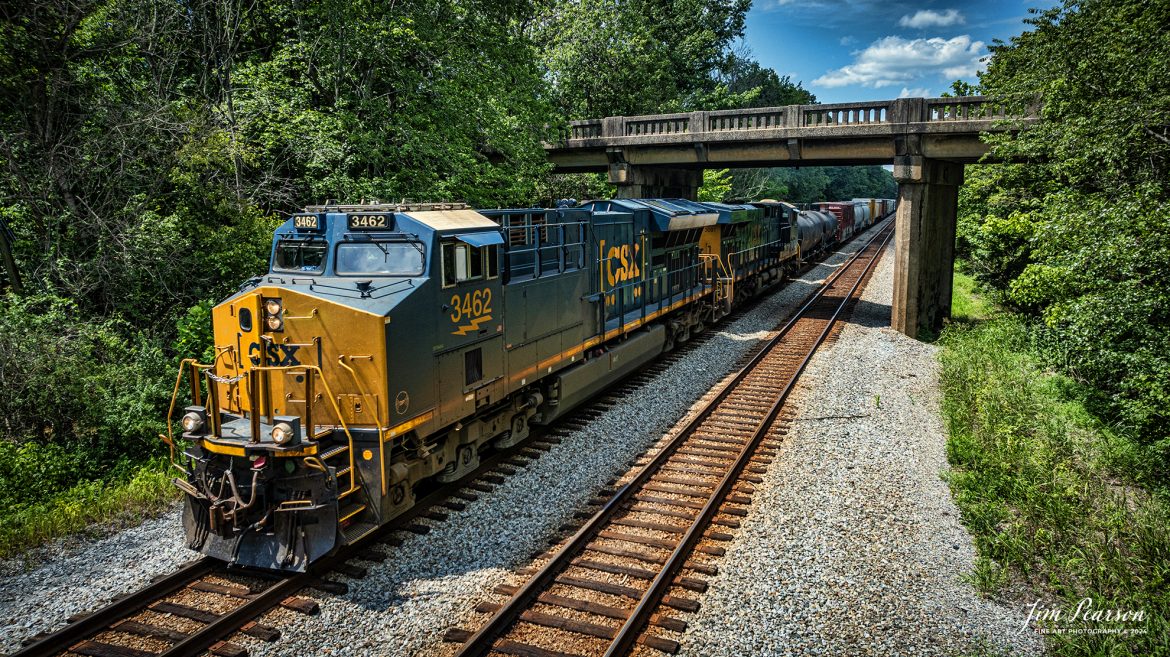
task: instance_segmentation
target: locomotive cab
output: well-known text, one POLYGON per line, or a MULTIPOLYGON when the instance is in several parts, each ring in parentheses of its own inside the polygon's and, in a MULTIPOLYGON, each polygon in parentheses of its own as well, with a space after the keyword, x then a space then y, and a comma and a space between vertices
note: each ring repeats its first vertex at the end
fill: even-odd
POLYGON ((190 546, 233 563, 298 571, 343 543, 353 542, 414 503, 412 469, 441 469, 448 454, 417 438, 424 430, 498 398, 490 383, 502 376, 499 350, 461 348, 497 337, 503 326, 493 322, 494 301, 499 298, 499 226, 462 207, 329 206, 309 209, 290 218, 275 232, 268 274, 251 280, 212 310, 215 360, 207 365, 186 362, 193 403, 182 414, 183 473, 175 483, 187 493, 184 520, 190 546), (450 321, 459 324, 441 343, 435 343, 439 299, 450 321), (440 385, 468 391, 437 406, 440 385), (417 457, 409 467, 394 462, 407 451, 417 457))

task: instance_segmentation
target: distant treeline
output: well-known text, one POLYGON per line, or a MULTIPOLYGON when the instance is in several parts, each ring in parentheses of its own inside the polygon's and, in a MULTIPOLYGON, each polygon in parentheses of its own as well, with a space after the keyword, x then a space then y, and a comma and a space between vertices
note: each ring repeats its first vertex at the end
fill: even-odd
POLYGON ((733 184, 728 196, 741 199, 775 198, 802 205, 822 201, 849 200, 855 198, 897 198, 897 185, 890 171, 880 166, 841 166, 837 167, 814 167, 735 170, 731 172, 733 184))

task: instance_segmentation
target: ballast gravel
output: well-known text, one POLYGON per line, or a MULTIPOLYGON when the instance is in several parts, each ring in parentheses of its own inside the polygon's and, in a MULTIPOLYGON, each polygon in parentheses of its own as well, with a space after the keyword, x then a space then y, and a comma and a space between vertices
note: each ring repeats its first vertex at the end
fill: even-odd
MULTIPOLYGON (((665 432, 746 353, 861 244, 857 240, 732 323, 719 327, 711 338, 526 467, 443 522, 433 524, 429 535, 401 533, 402 545, 382 548, 390 557, 383 563, 368 563, 364 580, 333 575, 351 586, 345 596, 306 592, 320 601, 321 615, 310 618, 278 608, 262 620, 281 629, 283 636, 272 645, 242 635, 234 638, 254 655, 330 654, 343 655, 449 655, 455 648, 441 639, 450 627, 477 628, 486 617, 474 613, 475 604, 492 599, 495 585, 524 581, 516 573, 607 481, 625 472, 632 461, 665 432)), ((809 499, 791 511, 804 517, 807 544, 822 544, 818 563, 806 551, 804 561, 790 559, 778 544, 749 545, 756 523, 763 523, 764 490, 755 497, 757 507, 737 535, 737 551, 730 553, 683 643, 688 654, 786 653, 785 645, 804 646, 832 654, 833 610, 839 606, 848 617, 851 591, 868 592, 865 570, 848 570, 852 579, 828 580, 839 572, 831 560, 860 564, 878 547, 893 556, 881 566, 903 577, 888 579, 887 629, 870 626, 865 642, 878 653, 885 652, 883 636, 895 631, 903 645, 918 646, 922 641, 906 641, 902 634, 942 636, 964 613, 973 625, 988 606, 967 592, 955 599, 960 576, 971 569, 970 544, 952 512, 950 522, 912 525, 918 539, 905 549, 890 541, 898 537, 843 539, 841 546, 826 545, 827 537, 850 534, 840 523, 837 498, 814 496, 817 472, 836 481, 861 464, 805 462, 809 499), (903 586, 924 586, 934 574, 921 572, 927 562, 947 569, 934 614, 918 618, 899 613, 899 597, 922 597, 903 586), (796 613, 785 599, 798 587, 824 584, 840 592, 796 613), (961 545, 948 562, 915 561, 932 555, 916 552, 928 536, 942 546, 961 545), (774 592, 749 600, 741 587, 750 579, 774 592), (792 642, 805 635, 822 637, 805 645, 792 642)), ((97 607, 196 556, 185 548, 177 512, 93 542, 70 540, 35 552, 36 564, 0 562, 0 651, 11 652, 23 637, 62 626, 69 615, 97 607)), ((940 455, 896 454, 902 461, 921 461, 936 481, 903 480, 899 485, 924 485, 926 493, 902 492, 925 497, 940 509, 951 504, 945 486, 937 481, 940 455)), ((905 423, 923 422, 918 415, 933 413, 928 390, 920 391, 919 407, 906 407, 905 423)), ((770 468, 769 481, 790 468, 782 457, 770 468)), ((828 415, 824 408, 845 403, 845 399, 818 399, 817 412, 828 415)), ((924 380, 928 374, 920 361, 912 370, 924 380)), ((855 398, 868 396, 858 378, 855 398)), ((806 376, 828 366, 823 359, 806 376)))
POLYGON ((174 511, 127 529, 99 538, 72 537, 32 551, 21 558, 0 562, 0 653, 7 654, 20 648, 21 640, 43 631, 50 631, 63 626, 70 615, 87 612, 107 603, 115 596, 146 585, 152 577, 168 573, 199 555, 186 548, 176 506, 174 511))
POLYGON ((981 599, 963 577, 974 569, 975 550, 942 477, 947 470, 946 434, 941 420, 937 347, 908 338, 889 328, 894 258, 891 244, 836 342, 813 357, 793 396, 798 410, 785 441, 754 495, 749 513, 732 541, 698 613, 690 617, 680 654, 686 657, 761 655, 892 655, 1040 654, 1044 648, 1040 636, 1022 629, 1028 612, 981 599))

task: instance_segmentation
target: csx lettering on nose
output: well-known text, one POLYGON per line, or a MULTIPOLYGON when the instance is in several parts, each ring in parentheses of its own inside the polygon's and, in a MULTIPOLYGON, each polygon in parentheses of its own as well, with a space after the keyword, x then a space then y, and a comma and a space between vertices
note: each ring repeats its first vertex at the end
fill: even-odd
MULTIPOLYGON (((290 345, 267 343, 265 352, 269 365, 284 366, 293 366, 300 365, 300 361, 295 356, 300 347, 296 345, 290 345)), ((259 343, 254 342, 249 345, 248 352, 252 366, 261 366, 261 347, 259 343)))

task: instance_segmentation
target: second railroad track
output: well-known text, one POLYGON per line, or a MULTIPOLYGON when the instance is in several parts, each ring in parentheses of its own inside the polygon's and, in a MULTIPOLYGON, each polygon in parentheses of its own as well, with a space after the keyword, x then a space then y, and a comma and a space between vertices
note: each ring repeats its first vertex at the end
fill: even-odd
POLYGON ((446 640, 462 644, 457 657, 499 654, 532 657, 623 656, 638 648, 639 654, 676 653, 678 642, 661 634, 662 630, 682 632, 687 624, 673 613, 696 611, 699 604, 692 593, 706 590, 705 576, 716 574, 716 567, 694 556, 724 554, 718 543, 732 537, 720 529, 738 527, 754 484, 776 449, 771 433, 798 378, 818 348, 830 336, 835 324, 852 306, 893 233, 893 221, 889 219, 876 236, 850 258, 737 374, 566 542, 550 555, 522 586, 497 589, 511 596, 504 604, 483 603, 477 611, 493 614, 478 631, 452 629, 446 640))

